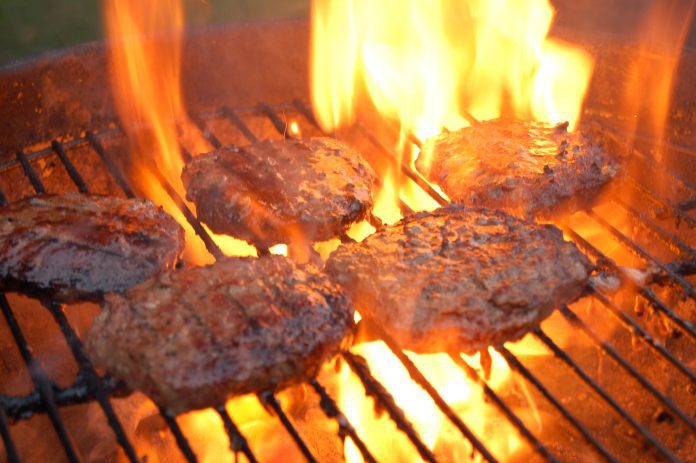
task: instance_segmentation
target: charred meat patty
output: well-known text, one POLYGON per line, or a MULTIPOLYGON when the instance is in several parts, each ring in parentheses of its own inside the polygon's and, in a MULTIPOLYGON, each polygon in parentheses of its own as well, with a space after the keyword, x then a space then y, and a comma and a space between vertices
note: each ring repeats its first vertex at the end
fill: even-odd
POLYGON ((131 386, 143 391, 157 403, 177 412, 223 404, 230 395, 271 390, 314 376, 322 364, 337 353, 353 325, 353 307, 339 288, 313 266, 297 266, 283 256, 267 256, 260 258, 230 258, 206 267, 187 268, 162 273, 132 288, 122 295, 110 294, 105 299, 103 310, 88 333, 86 347, 96 363, 131 386))
POLYGON ((590 135, 580 132, 568 132, 568 123, 553 125, 544 123, 507 119, 496 119, 478 123, 454 132, 447 132, 427 140, 417 161, 417 168, 431 181, 439 185, 453 201, 472 206, 503 209, 521 216, 548 216, 576 209, 591 201, 598 189, 618 173, 618 165, 590 135))
POLYGON ((404 348, 423 353, 453 351, 472 352, 500 343, 518 339, 548 316, 556 306, 575 301, 583 292, 593 266, 574 244, 564 241, 561 231, 552 225, 544 225, 521 219, 498 210, 473 209, 458 205, 450 205, 431 212, 425 212, 406 217, 394 225, 383 228, 361 242, 342 245, 328 258, 326 272, 348 292, 358 310, 367 315, 395 337, 404 348))
POLYGON ((181 255, 184 245, 184 231, 174 219, 153 203, 147 200, 70 193, 62 195, 43 195, 20 200, 0 209, 0 287, 12 291, 16 290, 40 297, 49 297, 62 302, 85 300, 98 300, 107 292, 122 291, 168 267, 173 267, 181 255))
POLYGON ((182 176, 189 200, 195 203, 199 216, 214 232, 229 234, 261 246, 300 241, 323 241, 337 236, 355 222, 366 218, 373 205, 371 190, 375 174, 358 152, 337 140, 329 138, 313 138, 304 140, 269 140, 242 147, 226 146, 207 154, 196 157, 185 166, 182 176))

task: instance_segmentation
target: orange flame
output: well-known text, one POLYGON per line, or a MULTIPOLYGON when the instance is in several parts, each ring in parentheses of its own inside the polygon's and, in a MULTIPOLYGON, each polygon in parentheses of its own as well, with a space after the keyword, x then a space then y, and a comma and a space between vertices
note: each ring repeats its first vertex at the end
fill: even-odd
POLYGON ((552 122, 567 120, 576 123, 592 69, 592 59, 581 49, 546 37, 555 13, 547 0, 499 1, 471 0, 467 1, 439 0, 425 3, 418 0, 346 1, 315 0, 312 9, 312 101, 317 118, 325 129, 330 130, 353 123, 360 93, 359 84, 364 83, 370 99, 382 115, 400 120, 403 135, 411 133, 423 138, 439 133, 443 126, 453 129, 466 125, 466 111, 481 119, 493 118, 510 112, 514 115, 552 122))
MULTIPOLYGON (((578 122, 581 107, 593 67, 593 61, 587 53, 578 48, 547 37, 555 13, 548 0, 470 0, 466 1, 446 0, 423 2, 419 0, 347 1, 315 0, 312 5, 311 78, 311 96, 315 115, 324 129, 330 131, 354 122, 359 108, 371 104, 383 118, 400 122, 399 152, 403 154, 409 134, 413 134, 422 140, 438 133, 445 127, 452 130, 468 125, 467 118, 489 119, 503 115, 534 119, 553 123, 568 120, 574 125, 578 122)), ((384 184, 382 196, 390 196, 379 204, 387 223, 399 214, 396 202, 399 197, 414 210, 430 209, 437 206, 412 183, 396 175, 384 184)))
POLYGON ((640 45, 636 58, 629 68, 624 97, 624 109, 629 121, 628 133, 632 136, 637 131, 639 123, 644 122, 646 127, 640 128, 659 138, 656 151, 659 159, 673 88, 673 79, 694 12, 696 1, 665 0, 653 3, 647 10, 639 30, 640 34, 640 45))
MULTIPOLYGON (((212 263, 212 258, 176 204, 161 185, 155 171, 159 171, 182 199, 186 196, 180 177, 183 165, 180 141, 193 147, 194 154, 205 152, 210 148, 192 123, 187 118, 181 91, 181 44, 184 19, 181 0, 105 0, 104 9, 106 32, 110 39, 109 60, 113 94, 118 112, 131 146, 131 178, 136 180, 138 188, 148 197, 160 205, 182 225, 186 233, 186 256, 188 260, 198 264, 212 263)), ((229 237, 210 234, 227 255, 256 255, 255 249, 243 242, 229 237)), ((187 204, 191 210, 195 210, 192 204, 187 204)))
MULTIPOLYGON (((397 152, 410 166, 419 155, 427 155, 408 143, 411 135, 423 140, 442 131, 443 127, 452 130, 467 126, 471 120, 510 116, 554 123, 567 120, 576 125, 593 67, 593 60, 581 49, 547 37, 555 13, 547 0, 436 0, 428 3, 417 0, 386 0, 375 2, 364 0, 315 0, 312 5, 311 94, 314 112, 323 129, 330 131, 352 124, 361 112, 373 108, 386 123, 399 122, 397 152)), ((411 381, 406 371, 383 343, 377 341, 352 348, 367 359, 376 377, 391 391, 431 450, 446 448, 457 453, 456 432, 448 432, 446 420, 426 393, 411 381)), ((447 355, 409 355, 453 408, 479 433, 490 425, 491 417, 480 390, 447 355)), ((345 364, 340 372, 339 402, 353 424, 362 431, 368 446, 378 457, 402 461, 419 460, 411 445, 394 431, 388 417, 378 417, 369 403, 358 406, 353 399, 364 391, 345 364)), ((411 180, 401 177, 399 165, 382 170, 382 186, 376 198, 373 213, 388 224, 400 220, 402 203, 416 211, 435 209, 439 205, 411 180)), ((513 430, 487 435, 487 445, 505 460, 519 450, 521 440, 513 430)), ((509 383, 510 369, 498 353, 492 350, 493 376, 489 382, 494 389, 509 383)), ((348 440, 344 452, 348 461, 363 461, 356 446, 348 440)), ((515 345, 516 353, 532 352, 528 342, 515 345)), ((478 358, 464 358, 471 366, 478 366, 478 358)), ((465 449, 459 449, 461 458, 465 457, 465 449)))

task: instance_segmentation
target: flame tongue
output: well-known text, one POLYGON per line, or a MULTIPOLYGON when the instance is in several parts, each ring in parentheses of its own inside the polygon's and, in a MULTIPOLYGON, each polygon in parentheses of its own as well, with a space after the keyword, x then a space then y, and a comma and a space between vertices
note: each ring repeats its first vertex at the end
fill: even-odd
POLYGON ((181 99, 180 82, 181 54, 181 33, 183 26, 183 11, 179 0, 140 1, 136 0, 105 0, 105 14, 107 33, 112 40, 110 55, 115 100, 121 119, 136 152, 144 159, 149 159, 148 152, 154 150, 157 163, 169 178, 178 178, 183 164, 179 148, 176 130, 176 122, 185 116, 181 99))
POLYGON ((443 126, 453 129, 466 125, 464 109, 481 119, 493 118, 504 114, 553 122, 568 120, 576 122, 592 68, 592 60, 580 49, 546 38, 554 12, 547 0, 471 0, 467 1, 443 0, 424 2, 419 0, 349 1, 315 0, 312 11, 312 95, 315 112, 323 127, 329 130, 352 122, 360 95, 358 83, 364 83, 367 94, 382 116, 399 119, 404 133, 413 133, 422 139, 438 133, 443 126))
MULTIPOLYGON (((160 184, 160 175, 153 172, 154 167, 182 199, 186 196, 181 178, 183 161, 180 143, 185 144, 193 154, 207 152, 210 148, 198 130, 187 118, 181 90, 181 53, 184 22, 183 8, 180 0, 105 0, 104 9, 106 31, 110 40, 109 59, 112 89, 118 113, 131 146, 130 165, 132 178, 141 192, 161 206, 180 223, 186 232, 186 258, 196 264, 211 263, 213 259, 180 210, 160 184)), ((209 233, 226 255, 252 255, 256 253, 253 247, 233 238, 209 233)))

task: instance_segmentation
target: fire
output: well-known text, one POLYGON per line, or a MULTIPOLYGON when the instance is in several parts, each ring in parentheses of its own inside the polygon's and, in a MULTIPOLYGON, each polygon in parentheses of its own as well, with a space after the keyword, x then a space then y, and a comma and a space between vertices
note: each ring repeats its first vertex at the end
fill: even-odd
MULTIPOLYGON (((376 114, 388 124, 398 123, 399 135, 394 147, 400 161, 412 167, 418 156, 428 156, 411 143, 413 136, 422 141, 444 130, 457 130, 477 120, 508 116, 554 123, 568 120, 573 128, 578 122, 594 63, 588 54, 579 48, 548 37, 555 12, 547 0, 438 0, 426 3, 419 0, 347 1, 315 0, 312 5, 311 94, 314 112, 323 129, 330 131, 353 124, 361 113, 376 114)), ((381 341, 355 346, 352 351, 366 357, 374 374, 393 395, 431 451, 444 451, 454 461, 469 458, 460 438, 424 390, 411 381, 405 369, 381 341)), ((503 460, 518 452, 521 442, 517 432, 485 432, 492 425, 492 412, 483 399, 482 392, 446 354, 426 355, 408 354, 452 407, 477 433, 486 435, 486 444, 503 460)), ((339 402, 351 421, 362 433, 370 450, 378 457, 401 461, 420 460, 416 452, 385 416, 377 416, 370 404, 356 404, 355 397, 365 392, 345 364, 340 371, 339 402)), ((440 206, 411 180, 402 176, 399 164, 381 169, 382 186, 376 197, 373 213, 389 225, 402 217, 402 203, 415 211, 430 210, 440 206)), ((491 349, 493 375, 487 383, 494 389, 510 386, 511 371, 501 355, 491 349)), ((527 341, 509 347, 518 355, 549 355, 544 349, 527 341)), ((345 456, 348 461, 363 461, 353 442, 346 441, 345 456)), ((473 367, 480 368, 479 358, 463 357, 473 367)), ((538 428, 540 423, 534 404, 530 404, 538 428)), ((523 386, 523 395, 530 397, 523 386)))
MULTIPOLYGON (((146 196, 161 206, 181 224, 186 233, 186 256, 188 261, 198 264, 212 263, 212 258, 178 207, 160 183, 159 172, 182 199, 186 196, 180 177, 184 162, 179 143, 191 146, 195 154, 207 152, 210 148, 196 128, 187 118, 181 90, 181 43, 184 20, 183 8, 180 0, 104 0, 104 15, 106 31, 111 42, 109 61, 114 99, 124 129, 131 145, 131 176, 137 183, 136 187, 146 196)), ((255 255, 255 249, 238 239, 210 234, 226 255, 255 255)), ((186 206, 195 211, 192 204, 186 206)))
POLYGON ((422 139, 439 133, 443 127, 454 129, 467 125, 467 112, 480 119, 511 115, 553 122, 568 120, 576 124, 592 68, 592 60, 587 53, 578 48, 547 37, 554 13, 548 0, 526 0, 468 1, 440 0, 432 2, 389 0, 377 2, 316 0, 312 9, 312 101, 317 118, 325 129, 330 130, 353 123, 360 98, 367 96, 384 117, 397 119, 401 123, 402 139, 411 132, 422 139), (361 94, 363 83, 367 95, 361 94))
MULTIPOLYGON (((373 374, 392 394, 396 403, 405 413, 427 447, 437 455, 442 455, 447 461, 460 461, 469 458, 470 449, 461 436, 450 424, 424 390, 410 379, 408 372, 382 341, 376 341, 352 347, 352 352, 361 355, 367 360, 373 374)), ((365 401, 356 404, 355 398, 365 393, 362 384, 351 372, 349 366, 344 363, 339 372, 340 391, 339 402, 347 417, 359 430, 367 445, 378 460, 407 461, 421 461, 420 457, 404 435, 397 430, 386 413, 377 414, 372 403, 365 401)), ((482 389, 470 381, 460 367, 446 354, 419 355, 408 352, 409 357, 434 385, 447 403, 461 416, 463 420, 477 430, 498 425, 498 412, 484 400, 482 389)), ((523 443, 515 432, 504 432, 500 429, 488 437, 486 445, 497 450, 501 458, 513 455, 523 443)), ((506 386, 509 380, 509 368, 500 354, 490 349, 493 363, 492 372, 488 385, 495 390, 506 386)), ((362 457, 357 448, 351 441, 346 441, 344 456, 348 462, 363 462, 362 457)), ((473 368, 481 370, 479 356, 461 356, 473 368)))
MULTIPOLYGON (((503 115, 534 119, 553 123, 569 120, 572 128, 577 124, 583 99, 591 76, 593 61, 585 51, 547 36, 555 13, 548 0, 438 0, 426 3, 419 0, 349 1, 315 0, 312 5, 311 78, 311 96, 315 115, 324 129, 330 131, 353 123, 360 109, 371 105, 385 119, 399 121, 400 133, 397 149, 404 157, 409 134, 423 140, 440 132, 444 127, 453 130, 466 126, 472 118, 489 119, 503 115)), ((405 195, 412 195, 413 183, 396 176, 384 188, 392 188, 392 202, 405 195)), ((415 210, 431 209, 430 198, 406 202, 415 210)), ((388 221, 393 219, 393 207, 386 216, 388 221)))
POLYGON ((639 122, 644 125, 641 129, 658 138, 656 149, 658 160, 661 154, 664 131, 672 96, 674 76, 690 26, 696 4, 694 0, 684 1, 669 0, 661 2, 654 2, 647 10, 640 29, 639 48, 636 58, 629 67, 623 102, 623 109, 628 121, 628 126, 625 130, 632 137, 638 129, 639 122))

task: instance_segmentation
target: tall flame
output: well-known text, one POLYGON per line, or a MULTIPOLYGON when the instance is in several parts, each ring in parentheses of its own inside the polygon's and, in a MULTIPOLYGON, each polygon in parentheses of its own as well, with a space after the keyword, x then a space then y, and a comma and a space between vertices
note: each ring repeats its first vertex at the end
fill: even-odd
MULTIPOLYGON (((186 255, 189 261, 199 264, 212 263, 212 258, 180 210, 159 182, 160 173, 182 199, 186 196, 180 175, 184 164, 180 143, 187 143, 194 155, 211 149, 187 117, 181 90, 181 51, 184 16, 181 0, 104 0, 104 17, 107 34, 110 40, 109 61, 113 96, 122 124, 130 143, 130 176, 145 195, 160 205, 182 225, 186 233, 186 255)), ((233 238, 209 233, 226 254, 251 255, 256 252, 253 247, 233 238)))
MULTIPOLYGON (((409 163, 422 153, 408 143, 412 135, 422 140, 448 129, 452 130, 467 126, 472 120, 509 116, 555 123, 567 120, 576 125, 593 67, 593 60, 583 50, 547 36, 555 14, 548 0, 378 0, 314 0, 312 6, 311 73, 311 96, 315 114, 322 127, 329 132, 353 124, 363 111, 376 112, 388 127, 398 122, 399 136, 394 149, 409 163)), ((373 342, 352 348, 367 359, 376 377, 386 386, 431 450, 444 450, 454 461, 466 458, 468 450, 451 440, 458 434, 447 428, 448 423, 427 394, 410 380, 406 371, 383 343, 373 342)), ((492 418, 479 389, 447 355, 409 355, 453 408, 487 438, 487 445, 505 459, 519 451, 521 441, 515 431, 488 433, 492 418)), ((386 416, 378 416, 369 404, 356 404, 354 399, 363 389, 345 364, 340 372, 339 402, 353 424, 363 431, 369 447, 378 457, 403 461, 420 460, 412 447, 397 433, 389 432, 391 424, 386 416)), ((417 211, 432 209, 438 205, 409 179, 400 175, 399 167, 381 168, 382 183, 373 213, 388 224, 401 218, 401 202, 417 211)), ((499 354, 492 350, 493 376, 488 383, 494 388, 509 384, 510 369, 499 354)), ((349 462, 363 461, 357 447, 347 440, 344 455, 349 462)), ((481 367, 478 358, 465 358, 470 365, 481 367)), ((528 353, 522 343, 515 348, 517 353, 528 353)))
POLYGON ((638 30, 639 36, 639 47, 635 58, 629 66, 623 101, 623 109, 628 121, 627 133, 633 136, 638 129, 638 124, 643 123, 642 130, 657 138, 658 142, 655 151, 659 158, 672 95, 674 76, 696 7, 696 0, 665 0, 652 3, 647 9, 638 30))
MULTIPOLYGON (((452 130, 467 126, 472 120, 509 116, 551 122, 570 121, 571 129, 578 123, 581 107, 593 67, 593 59, 581 48, 547 37, 555 13, 548 0, 436 0, 425 2, 418 0, 314 0, 312 5, 311 70, 311 95, 314 112, 321 126, 328 132, 352 124, 363 108, 374 108, 384 120, 398 122, 400 129, 396 152, 409 164, 421 153, 410 153, 407 141, 412 134, 422 140, 439 133, 444 128, 452 130)), ((399 216, 398 199, 415 210, 428 210, 438 206, 409 180, 392 169, 379 196, 377 215, 388 223, 399 216)))
POLYGON ((181 35, 184 23, 181 0, 106 0, 104 9, 107 34, 111 38, 110 61, 115 102, 133 149, 142 160, 152 159, 148 152, 154 150, 155 158, 159 167, 168 178, 178 178, 183 167, 177 132, 177 121, 186 119, 181 94, 180 74, 181 70, 181 35))
POLYGON ((466 112, 482 120, 506 114, 553 122, 567 120, 576 123, 592 69, 592 58, 580 49, 547 37, 555 13, 547 0, 435 0, 427 3, 417 0, 384 0, 377 2, 366 0, 314 0, 312 8, 312 102, 317 117, 324 129, 331 130, 354 122, 363 84, 369 98, 382 115, 400 121, 403 135, 411 133, 423 138, 436 134, 444 127, 455 129, 467 124, 466 112))

